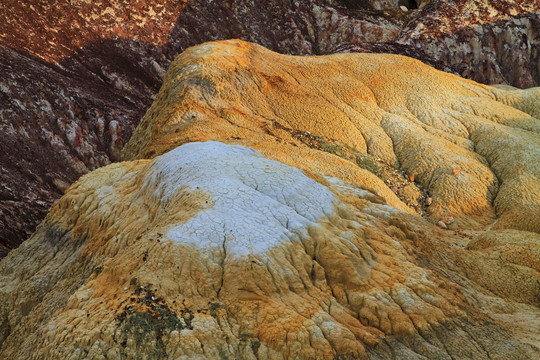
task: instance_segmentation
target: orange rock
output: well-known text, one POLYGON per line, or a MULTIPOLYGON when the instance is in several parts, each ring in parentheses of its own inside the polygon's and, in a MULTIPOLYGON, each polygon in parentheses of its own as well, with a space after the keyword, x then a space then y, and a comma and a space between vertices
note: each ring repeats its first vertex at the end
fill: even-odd
POLYGON ((417 181, 437 201, 429 208, 433 219, 450 214, 462 225, 480 228, 493 222, 497 215, 504 219, 500 224, 530 231, 540 231, 540 223, 533 220, 540 210, 540 170, 537 165, 540 154, 538 135, 540 128, 535 102, 540 96, 540 89, 508 90, 478 84, 434 69, 413 59, 389 54, 338 54, 321 57, 293 57, 274 53, 260 46, 236 40, 205 43, 186 50, 172 63, 159 94, 122 152, 123 159, 149 158, 168 151, 185 142, 213 140, 250 146, 269 158, 303 169, 357 183, 372 189, 390 205, 402 211, 413 213, 377 176, 339 157, 340 149, 333 146, 311 146, 294 138, 298 132, 333 140, 379 159, 388 164, 399 164, 410 172, 406 179, 417 181), (450 177, 443 176, 458 163, 473 171, 450 177), (481 139, 481 145, 473 146, 470 137, 481 139), (532 202, 523 202, 523 197, 530 197, 532 202), (440 109, 453 109, 451 115, 440 109), (421 179, 413 178, 414 174, 422 174, 421 179))
POLYGON ((406 172, 406 177, 409 181, 413 182, 415 178, 414 175, 415 174, 407 173, 406 172))
MULTIPOLYGON (((501 157, 535 159, 534 135, 511 129, 511 125, 535 127, 524 112, 540 95, 535 92, 501 92, 433 70, 418 62, 400 56, 359 54, 309 58, 280 55, 242 41, 225 41, 202 45, 188 50, 175 61, 158 96, 123 153, 127 160, 101 168, 79 179, 54 206, 34 235, 0 262, 0 359, 55 359, 78 358, 167 358, 306 359, 422 357, 535 359, 540 312, 537 306, 540 255, 537 234, 516 231, 480 237, 466 247, 463 238, 402 210, 392 191, 375 175, 342 158, 332 144, 326 144, 326 152, 308 147, 289 135, 293 129, 314 133, 373 151, 421 175, 436 200, 430 208, 438 220, 492 211, 489 192, 497 189, 496 180, 484 157, 472 152, 462 121, 473 122, 481 129, 474 137, 487 158, 493 150, 501 157), (458 161, 477 172, 448 178, 448 168, 458 161), (477 119, 482 112, 498 122, 477 119), (451 117, 438 121, 451 108, 451 117), (511 144, 500 150, 504 138, 511 144)), ((524 202, 529 215, 536 212, 535 186, 524 196, 523 184, 535 184, 536 162, 520 161, 520 171, 512 172, 514 163, 497 163, 495 168, 508 183, 500 207, 514 211, 524 202)))

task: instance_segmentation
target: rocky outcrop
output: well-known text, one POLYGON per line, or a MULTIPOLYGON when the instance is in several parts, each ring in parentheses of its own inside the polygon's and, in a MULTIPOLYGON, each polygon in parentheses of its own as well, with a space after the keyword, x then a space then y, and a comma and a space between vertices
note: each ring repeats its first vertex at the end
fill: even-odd
POLYGON ((540 88, 525 90, 507 90, 481 85, 433 69, 415 60, 401 56, 377 54, 350 54, 321 57, 290 57, 271 52, 259 46, 239 41, 227 41, 190 48, 172 64, 163 87, 123 152, 123 159, 147 158, 162 154, 185 142, 215 140, 246 145, 255 148, 268 157, 307 170, 320 172, 372 188, 390 204, 402 211, 404 207, 379 177, 365 175, 355 164, 344 161, 336 147, 333 155, 325 154, 335 165, 324 167, 318 159, 324 155, 296 139, 302 132, 329 139, 359 153, 366 153, 383 162, 406 171, 431 194, 432 202, 428 209, 432 221, 454 217, 458 226, 487 226, 498 218, 495 228, 511 227, 540 232, 537 216, 540 212, 539 121, 538 105, 540 88))
POLYGON ((50 2, 36 1, 21 2, 7 1, 0 4, 0 11, 5 19, 0 25, 0 124, 2 130, 0 180, 0 242, 13 249, 30 236, 49 209, 52 202, 59 199, 67 187, 82 175, 100 166, 119 160, 120 151, 151 101, 151 97, 160 87, 164 56, 157 51, 169 34, 177 16, 178 6, 153 4, 149 7, 129 7, 121 2, 50 2))
POLYGON ((281 53, 303 55, 351 51, 396 53, 414 57, 440 69, 486 83, 503 83, 521 87, 539 85, 538 50, 539 5, 529 1, 499 1, 494 5, 486 0, 382 1, 336 1, 313 0, 299 2, 279 1, 254 2, 188 1, 144 1, 134 5, 124 0, 49 2, 31 0, 23 2, 3 1, 0 6, 5 21, 0 23, 0 119, 3 141, 0 145, 0 152, 7 155, 1 160, 0 195, 0 243, 5 246, 0 255, 28 237, 45 214, 51 203, 61 196, 65 188, 82 174, 119 158, 119 151, 152 101, 152 96, 159 90, 165 70, 176 55, 190 46, 211 40, 238 38, 258 43, 281 53))
MULTIPOLYGON (((2 288, 14 290, 0 293, 3 341, 1 355, 10 359, 41 358, 180 358, 184 357, 215 358, 319 358, 453 358, 532 359, 537 350, 520 336, 534 337, 533 324, 517 335, 501 321, 494 323, 489 310, 479 310, 468 296, 487 306, 481 292, 469 286, 460 286, 434 268, 439 261, 429 251, 452 255, 435 228, 381 203, 382 199, 372 192, 334 178, 306 172, 264 158, 248 147, 209 142, 186 144, 154 159, 110 165, 81 178, 56 205, 34 236, 0 263, 2 288), (427 256, 431 265, 422 267, 420 259, 427 256)), ((524 313, 510 301, 499 300, 500 312, 524 313)), ((522 261, 527 276, 538 279, 538 268, 522 261)), ((539 296, 536 285, 524 283, 528 293, 539 296)), ((469 249, 481 249, 479 238, 469 249)), ((526 242, 538 252, 538 242, 526 242)), ((535 298, 522 297, 522 301, 536 303, 535 298)))
POLYGON ((411 18, 401 31, 395 42, 411 45, 421 49, 431 56, 449 66, 458 68, 458 73, 463 77, 487 84, 507 84, 522 88, 540 85, 540 2, 527 0, 509 1, 465 0, 433 0, 417 15, 411 18))
POLYGON ((280 55, 256 45, 236 40, 203 44, 186 50, 171 66, 159 94, 122 154, 126 161, 106 166, 85 175, 67 190, 32 237, 0 262, 0 357, 14 359, 41 358, 159 358, 450 359, 534 359, 538 355, 540 252, 538 232, 538 148, 539 89, 507 90, 481 85, 434 69, 415 60, 398 55, 340 54, 324 57, 296 57, 280 55), (430 216, 454 216, 446 231, 423 219, 401 201, 367 165, 372 156, 374 164, 400 165, 409 171, 406 177, 424 184, 431 194, 430 216), (488 231, 465 231, 455 225, 478 226, 495 218, 494 201, 499 221, 488 231))
POLYGON ((130 107, 136 99, 127 99, 119 95, 106 85, 75 76, 72 72, 55 67, 12 49, 1 49, 0 53, 2 74, 6 74, 0 81, 0 124, 2 130, 0 176, 0 238, 2 243, 7 245, 6 252, 28 238, 48 211, 53 201, 58 200, 72 182, 89 171, 119 159, 121 147, 128 140, 135 125, 135 118, 141 114, 141 107, 134 109, 130 107))
POLYGON ((145 1, 136 6, 120 0, 102 2, 8 1, 0 3, 0 11, 5 19, 0 25, 0 124, 2 131, 0 177, 0 245, 0 257, 29 237, 48 210, 52 202, 58 199, 66 188, 83 174, 97 167, 119 159, 120 150, 152 101, 152 96, 159 90, 165 70, 176 55, 189 46, 210 40, 240 37, 284 53, 310 54, 319 52, 319 40, 332 35, 332 40, 322 41, 329 47, 352 38, 364 41, 387 40, 398 33, 399 22, 368 14, 342 14, 322 1, 295 3, 268 0, 264 6, 251 2, 228 3, 208 1, 192 2, 166 1, 145 1))

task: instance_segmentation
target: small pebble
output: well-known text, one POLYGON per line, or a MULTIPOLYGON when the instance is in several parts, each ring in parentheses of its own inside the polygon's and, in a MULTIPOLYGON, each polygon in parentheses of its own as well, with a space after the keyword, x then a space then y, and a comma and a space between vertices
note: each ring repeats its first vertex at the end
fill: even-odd
POLYGON ((425 203, 426 206, 430 206, 432 203, 432 199, 433 198, 430 197, 426 198, 425 203))
POLYGON ((124 290, 128 290, 128 287, 124 287, 124 290))
POLYGON ((447 225, 442 221, 439 221, 437 224, 438 226, 444 229, 447 229, 447 225))

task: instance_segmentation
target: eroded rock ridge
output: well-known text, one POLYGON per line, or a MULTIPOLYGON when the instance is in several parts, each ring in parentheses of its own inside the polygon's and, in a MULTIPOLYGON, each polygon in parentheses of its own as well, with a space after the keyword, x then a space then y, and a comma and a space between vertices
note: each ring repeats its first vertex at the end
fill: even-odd
POLYGON ((45 215, 53 201, 57 200, 71 183, 89 171, 119 159, 119 153, 160 87, 164 73, 175 56, 189 47, 206 41, 236 38, 258 43, 272 50, 287 54, 316 55, 347 51, 398 53, 416 58, 440 69, 487 84, 500 83, 526 88, 539 84, 539 5, 537 1, 437 0, 400 0, 346 1, 342 0, 276 1, 255 2, 251 1, 141 1, 135 5, 125 0, 48 2, 33 0, 24 2, 2 1, 0 8, 5 20, 0 25, 0 122, 2 130, 0 180, 0 244, 0 256, 28 237, 45 215))
POLYGON ((535 359, 539 355, 540 239, 538 234, 539 112, 540 89, 512 90, 486 86, 432 68, 416 60, 398 55, 342 54, 320 57, 296 57, 277 54, 258 45, 237 40, 207 43, 187 50, 172 63, 159 94, 122 153, 123 162, 105 166, 82 177, 68 189, 30 239, 0 262, 0 357, 12 359, 124 358, 344 359, 535 359), (388 187, 375 165, 406 169, 408 179, 429 193, 428 217, 422 217, 388 187), (444 219, 446 230, 434 225, 444 219))

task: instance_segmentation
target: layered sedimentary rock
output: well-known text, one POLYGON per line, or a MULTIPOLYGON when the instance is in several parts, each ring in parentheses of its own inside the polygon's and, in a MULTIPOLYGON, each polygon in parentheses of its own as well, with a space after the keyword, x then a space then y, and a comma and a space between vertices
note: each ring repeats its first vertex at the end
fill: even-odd
POLYGON ((88 171, 118 159, 120 150, 149 105, 162 82, 164 71, 175 56, 190 46, 211 40, 237 38, 259 43, 275 51, 291 54, 326 54, 338 51, 389 52, 412 56, 438 68, 486 83, 505 83, 520 87, 538 86, 538 52, 539 5, 533 1, 499 1, 495 4, 486 0, 386 1, 332 1, 314 0, 298 2, 268 1, 264 3, 244 1, 142 1, 135 5, 127 1, 109 0, 100 2, 80 1, 61 2, 55 1, 3 1, 0 5, 4 20, 0 24, 0 121, 3 141, 0 145, 0 153, 7 154, 1 159, 0 196, 0 242, 11 249, 30 235, 53 201, 59 198, 67 186, 88 171))
POLYGON ((60 198, 67 187, 82 175, 89 171, 119 159, 120 150, 131 134, 144 111, 151 103, 151 97, 160 87, 164 56, 158 51, 173 27, 179 7, 172 4, 132 7, 125 2, 109 2, 3 1, 0 5, 3 20, 0 27, 0 124, 2 139, 0 146, 0 242, 12 249, 29 236, 48 211, 52 202, 60 198))
POLYGON ((86 175, 69 188, 31 238, 0 262, 0 358, 113 358, 362 359, 535 359, 540 351, 539 327, 540 238, 538 232, 538 114, 539 89, 507 90, 481 85, 434 69, 415 60, 397 55, 343 54, 321 57, 297 57, 281 55, 239 40, 210 43, 188 49, 171 66, 158 96, 123 152, 124 162, 105 166, 86 175), (456 218, 446 231, 414 213, 375 174, 350 161, 347 155, 364 153, 394 166, 399 164, 430 191, 432 223, 442 216, 456 218), (465 225, 476 226, 478 231, 462 231, 465 225), (484 225, 499 218, 486 232, 484 225))
POLYGON ((461 76, 487 84, 508 84, 522 88, 526 88, 540 85, 540 3, 536 1, 521 0, 513 1, 465 0, 440 0, 430 2, 418 15, 411 18, 401 31, 396 42, 415 46, 448 66, 456 67, 461 76))
POLYGON ((89 171, 119 159, 122 146, 128 140, 135 125, 135 118, 141 115, 140 107, 132 108, 133 102, 141 98, 128 99, 118 95, 113 89, 98 81, 88 81, 83 77, 75 76, 72 72, 53 67, 48 64, 11 49, 0 49, 0 70, 3 75, 0 81, 0 126, 2 139, 0 148, 0 242, 9 248, 13 248, 30 236, 49 209, 52 202, 58 199, 72 182, 89 171))

